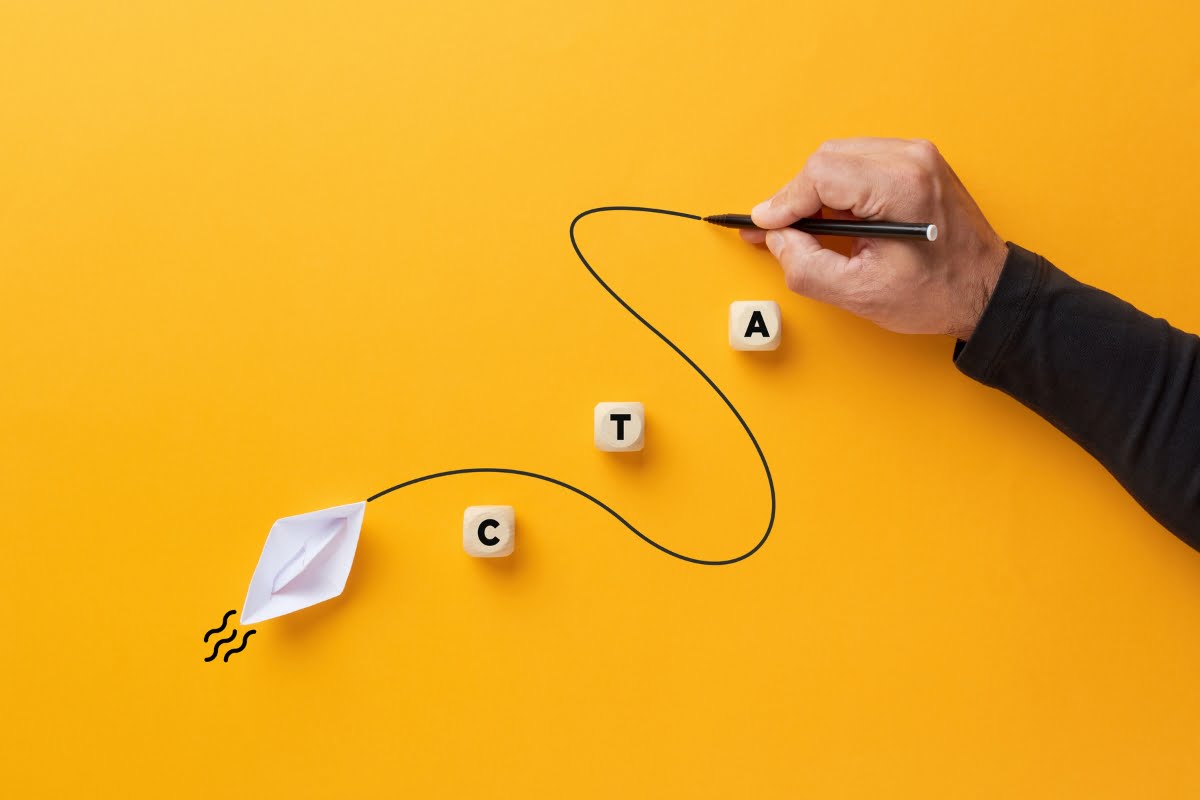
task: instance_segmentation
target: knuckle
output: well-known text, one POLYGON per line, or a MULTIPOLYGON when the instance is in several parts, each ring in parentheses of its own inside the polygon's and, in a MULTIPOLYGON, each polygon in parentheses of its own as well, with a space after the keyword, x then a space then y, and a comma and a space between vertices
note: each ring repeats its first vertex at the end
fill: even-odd
POLYGON ((857 182, 848 178, 846 169, 847 160, 844 155, 831 151, 813 153, 804 167, 804 177, 807 184, 812 187, 826 204, 843 199, 848 195, 855 197, 862 195, 863 188, 857 182))
POLYGON ((932 169, 941 159, 940 153, 937 148, 930 140, 924 139, 915 139, 910 142, 910 151, 915 161, 928 169, 932 169))
POLYGON ((827 143, 829 147, 823 146, 811 155, 806 162, 804 170, 809 176, 816 176, 827 175, 840 163, 845 163, 845 157, 833 143, 827 143))
POLYGON ((811 181, 817 176, 823 173, 827 169, 830 158, 830 150, 819 149, 809 156, 804 165, 801 171, 800 176, 811 181))
POLYGON ((888 198, 877 188, 862 188, 856 194, 850 210, 854 215, 863 219, 872 219, 882 215, 887 203, 888 198))

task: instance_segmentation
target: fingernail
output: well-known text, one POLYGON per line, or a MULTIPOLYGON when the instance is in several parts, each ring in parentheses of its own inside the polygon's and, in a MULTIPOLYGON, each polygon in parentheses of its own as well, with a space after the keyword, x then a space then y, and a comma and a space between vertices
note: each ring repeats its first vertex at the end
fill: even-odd
POLYGON ((752 209, 751 214, 752 217, 756 217, 766 212, 769 208, 771 204, 771 200, 769 199, 759 203, 752 209))
POLYGON ((773 230, 766 233, 765 243, 772 255, 778 257, 779 253, 783 247, 783 235, 777 231, 773 230))

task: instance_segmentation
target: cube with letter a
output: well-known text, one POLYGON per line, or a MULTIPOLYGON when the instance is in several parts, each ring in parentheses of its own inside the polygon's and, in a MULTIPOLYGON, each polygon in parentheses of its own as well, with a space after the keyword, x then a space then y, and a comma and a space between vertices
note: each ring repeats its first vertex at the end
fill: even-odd
POLYGON ((731 304, 729 314, 729 342, 734 349, 748 351, 776 350, 779 346, 781 333, 781 309, 775 301, 736 301, 731 304))

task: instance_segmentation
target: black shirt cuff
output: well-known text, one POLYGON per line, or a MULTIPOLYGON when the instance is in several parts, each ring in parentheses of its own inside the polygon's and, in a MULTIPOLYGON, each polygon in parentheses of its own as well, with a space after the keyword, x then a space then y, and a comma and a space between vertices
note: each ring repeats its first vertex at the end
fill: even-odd
POLYGON ((1028 316, 1033 300, 1042 286, 1047 267, 1043 258, 1010 242, 1007 256, 995 288, 970 340, 957 342, 954 351, 954 363, 963 374, 987 385, 994 385, 992 379, 997 369, 1003 362, 1013 342, 1017 341, 1028 316))

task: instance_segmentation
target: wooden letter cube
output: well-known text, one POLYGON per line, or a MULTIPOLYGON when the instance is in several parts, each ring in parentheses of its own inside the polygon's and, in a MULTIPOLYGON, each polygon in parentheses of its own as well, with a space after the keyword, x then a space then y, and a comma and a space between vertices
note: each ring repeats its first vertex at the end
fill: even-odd
POLYGON ((601 402, 596 405, 594 413, 594 443, 599 450, 611 452, 638 451, 643 450, 644 442, 645 417, 643 404, 639 402, 601 402))
POLYGON ((775 301, 735 301, 730 305, 729 322, 729 343, 735 350, 752 351, 775 350, 780 345, 781 325, 781 309, 775 301))
POLYGON ((464 511, 463 536, 463 546, 467 554, 474 557, 491 558, 508 556, 513 552, 515 535, 515 512, 512 506, 471 506, 464 511))

